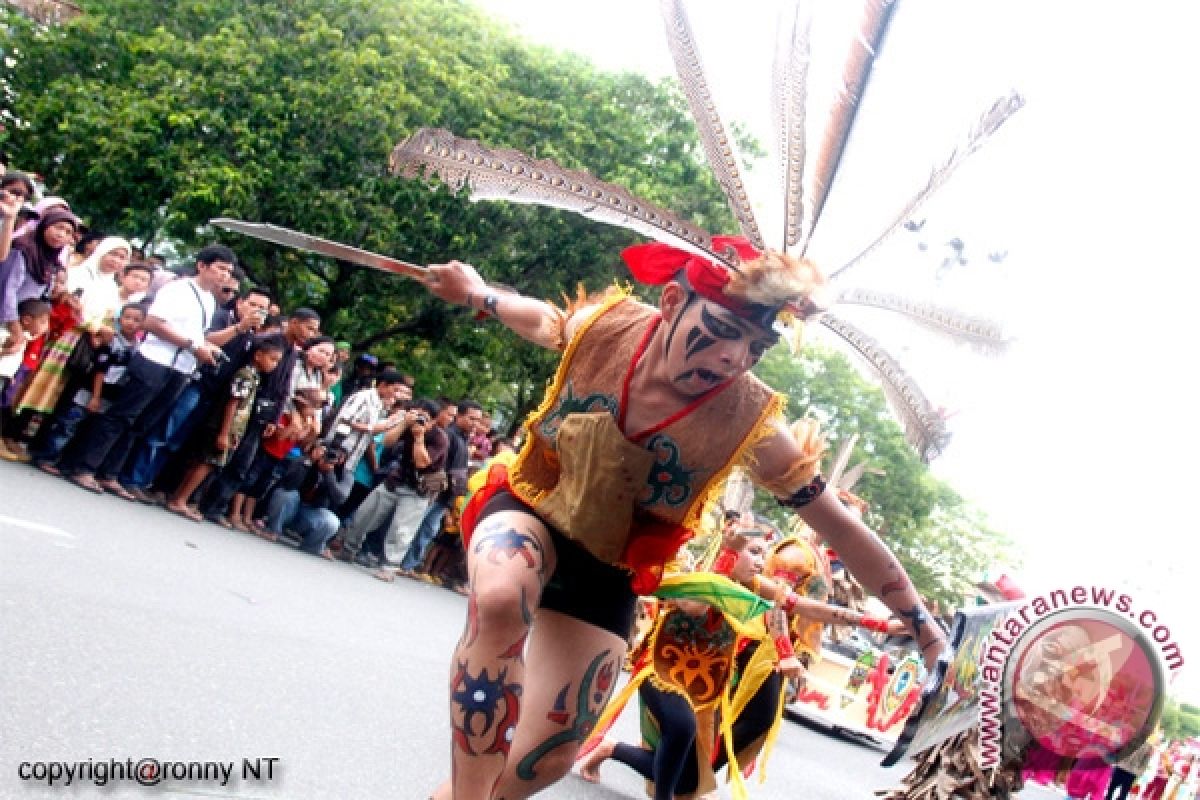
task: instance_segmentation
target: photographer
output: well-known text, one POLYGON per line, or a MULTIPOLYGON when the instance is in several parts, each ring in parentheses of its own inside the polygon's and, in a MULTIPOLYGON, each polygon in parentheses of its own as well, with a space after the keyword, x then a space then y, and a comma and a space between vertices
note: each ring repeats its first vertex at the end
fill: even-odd
POLYGON ((200 367, 178 397, 170 413, 148 436, 134 456, 127 461, 120 482, 139 500, 149 502, 148 488, 157 481, 158 488, 170 491, 178 484, 184 464, 175 464, 173 472, 158 480, 168 461, 185 446, 200 421, 206 418, 215 399, 229 382, 236 371, 247 364, 257 330, 265 319, 272 295, 265 289, 251 288, 244 291, 232 310, 220 308, 216 311, 206 339, 210 343, 220 347, 214 363, 200 367))
POLYGON ((304 458, 291 462, 269 500, 265 531, 276 538, 288 527, 301 537, 300 549, 314 555, 320 555, 328 559, 333 558, 327 546, 338 530, 339 520, 333 510, 347 498, 354 480, 353 471, 345 466, 345 450, 315 442, 309 448, 304 458))
MULTIPOLYGON (((361 551, 364 538, 371 532, 386 526, 384 553, 387 563, 397 562, 403 557, 432 498, 444 490, 448 483, 445 468, 448 445, 447 434, 432 423, 439 409, 433 401, 420 398, 405 415, 404 427, 395 444, 385 452, 381 483, 366 498, 342 533, 344 547, 339 555, 340 559, 370 566, 366 553, 361 551)), ((398 425, 393 434, 402 430, 398 425)))

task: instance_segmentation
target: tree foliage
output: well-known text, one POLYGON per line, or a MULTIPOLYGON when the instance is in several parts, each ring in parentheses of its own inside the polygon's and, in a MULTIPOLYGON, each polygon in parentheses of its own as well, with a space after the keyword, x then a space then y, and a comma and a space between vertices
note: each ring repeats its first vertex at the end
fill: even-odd
POLYGON ((135 0, 96 0, 70 25, 46 29, 12 19, 7 79, 16 124, 0 135, 17 164, 37 168, 53 191, 68 197, 93 226, 151 243, 171 242, 186 252, 219 237, 235 247, 255 281, 274 289, 285 307, 309 304, 323 314, 326 330, 400 362, 430 393, 490 395, 518 415, 530 406, 552 368, 553 358, 490 326, 486 335, 468 315, 435 302, 411 282, 210 230, 204 221, 220 215, 274 223, 422 263, 458 258, 473 262, 487 278, 548 299, 579 283, 595 289, 619 276, 617 254, 633 234, 562 213, 503 204, 470 204, 464 199, 386 174, 391 146, 419 126, 440 126, 496 146, 514 147, 617 182, 716 231, 732 226, 721 193, 703 163, 682 95, 671 84, 600 72, 577 57, 528 46, 461 0, 414 0, 383 4, 360 0, 290 0, 286 3, 180 0, 149 4, 135 0))

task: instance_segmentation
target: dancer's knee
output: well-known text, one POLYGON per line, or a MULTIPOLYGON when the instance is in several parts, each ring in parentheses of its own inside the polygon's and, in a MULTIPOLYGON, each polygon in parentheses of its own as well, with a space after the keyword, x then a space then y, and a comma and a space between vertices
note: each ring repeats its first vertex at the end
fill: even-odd
POLYGON ((532 611, 529 588, 514 582, 490 581, 473 589, 472 598, 478 618, 479 629, 485 632, 508 631, 528 627, 532 611))

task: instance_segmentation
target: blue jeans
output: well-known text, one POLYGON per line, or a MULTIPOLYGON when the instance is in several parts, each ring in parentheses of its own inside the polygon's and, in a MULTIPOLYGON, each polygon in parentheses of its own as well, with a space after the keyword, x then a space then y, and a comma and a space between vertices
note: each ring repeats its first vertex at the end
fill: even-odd
POLYGON ((198 382, 192 381, 183 389, 171 411, 146 437, 134 456, 127 461, 119 482, 127 486, 144 489, 152 483, 162 470, 168 458, 183 447, 195 426, 203 416, 201 406, 202 395, 198 382))
POLYGON ((38 462, 54 463, 58 460, 63 451, 74 437, 79 425, 88 417, 89 413, 85 407, 74 402, 69 408, 55 415, 41 442, 41 446, 32 451, 33 459, 38 462))
POLYGON ((428 507, 404 558, 401 564, 401 569, 414 570, 423 564, 426 551, 432 541, 440 531, 444 516, 448 510, 446 506, 434 500, 428 507))
POLYGON ((266 524, 267 529, 276 534, 281 533, 284 527, 289 527, 302 537, 300 549, 315 555, 321 555, 327 544, 337 532, 340 523, 338 517, 329 509, 301 504, 299 491, 278 489, 270 496, 266 524))
POLYGON ((73 447, 67 463, 59 463, 64 474, 88 473, 102 479, 113 479, 118 477, 129 453, 136 441, 155 428, 172 409, 176 399, 190 380, 190 376, 145 359, 140 353, 135 353, 126 368, 125 383, 106 412, 96 415, 77 447, 73 447))

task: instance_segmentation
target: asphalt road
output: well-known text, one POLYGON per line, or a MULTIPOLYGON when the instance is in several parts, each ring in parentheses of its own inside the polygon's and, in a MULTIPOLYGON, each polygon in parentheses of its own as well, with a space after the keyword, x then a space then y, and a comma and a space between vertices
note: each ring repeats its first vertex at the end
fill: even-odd
MULTIPOLYGON (((157 509, 92 494, 23 466, 0 462, 0 797, 64 797, 423 798, 449 770, 449 739, 444 694, 449 655, 460 630, 465 600, 451 592, 414 581, 380 582, 358 567, 334 563, 209 524, 197 524, 157 509), (143 760, 232 763, 231 781, 164 782, 152 790, 125 783, 97 788, 97 764, 143 760), (54 787, 19 775, 50 761, 91 763, 92 773, 54 787), (243 779, 243 760, 257 765, 263 780, 243 779)), ((901 779, 903 771, 880 768, 881 750, 788 722, 769 764, 767 784, 750 786, 753 797, 858 800, 901 779)), ((598 786, 571 776, 543 796, 590 800, 645 797, 640 779, 619 764, 607 764, 598 786)), ((628 741, 636 739, 636 723, 628 711, 616 729, 628 741)), ((1056 795, 1031 789, 1022 798, 1038 800, 1056 795)))

